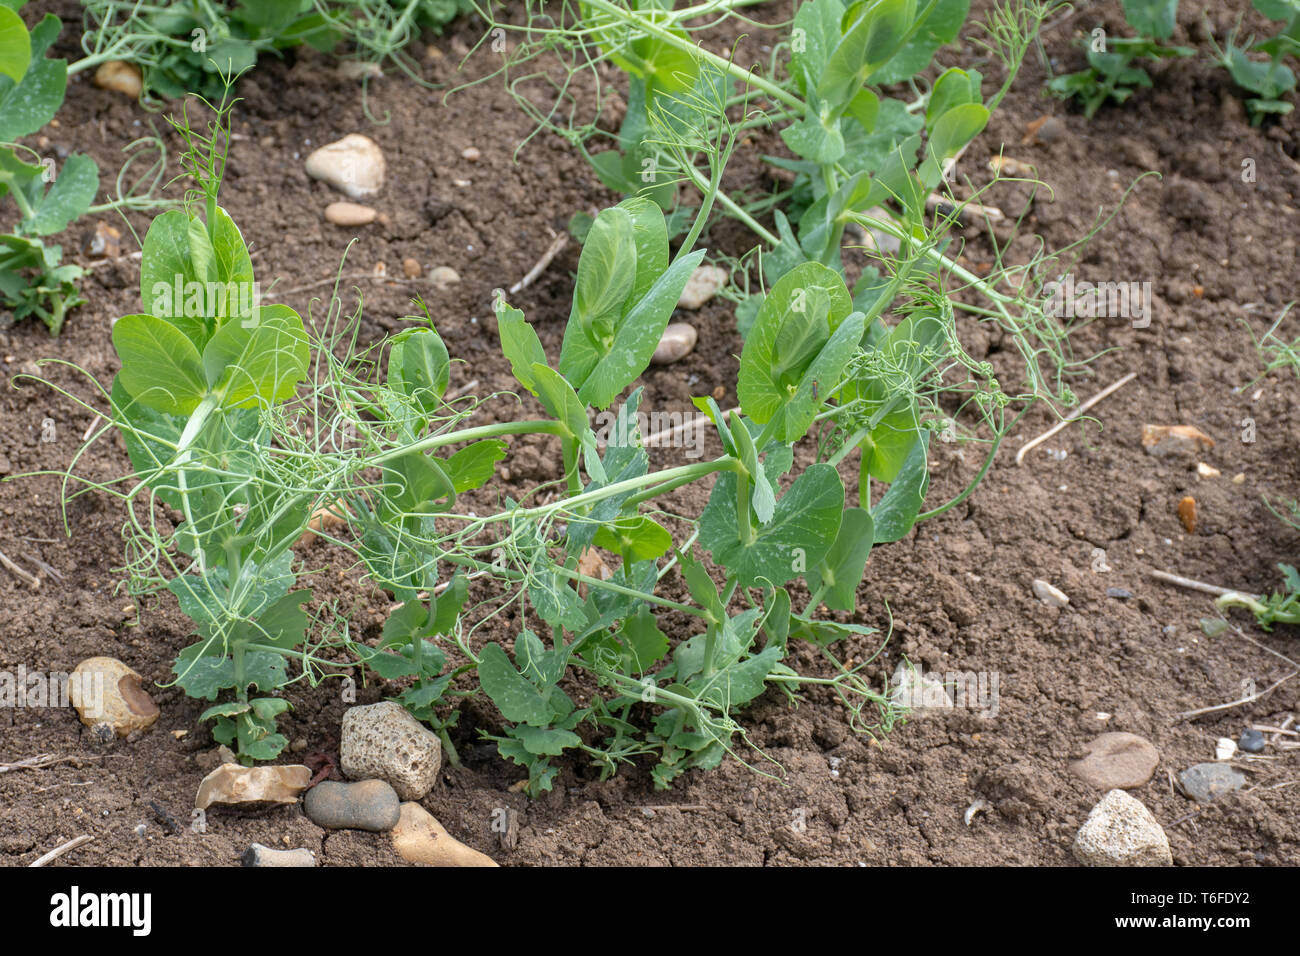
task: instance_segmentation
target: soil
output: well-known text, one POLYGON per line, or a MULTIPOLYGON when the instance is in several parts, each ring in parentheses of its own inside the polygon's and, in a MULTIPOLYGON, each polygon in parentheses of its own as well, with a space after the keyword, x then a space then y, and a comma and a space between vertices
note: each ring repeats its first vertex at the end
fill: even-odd
MULTIPOLYGON (((744 713, 749 740, 774 760, 766 777, 730 758, 715 772, 690 772, 668 792, 655 792, 646 766, 599 783, 581 761, 565 761, 553 793, 532 801, 512 786, 522 775, 477 736, 500 728, 490 707, 467 703, 454 738, 463 758, 423 802, 453 834, 505 864, 1070 865, 1072 837, 1101 795, 1067 769, 1087 741, 1108 730, 1140 733, 1160 750, 1154 778, 1134 792, 1165 827, 1177 865, 1300 864, 1297 750, 1235 761, 1249 784, 1203 808, 1176 792, 1172 777, 1251 723, 1277 726, 1300 711, 1300 680, 1288 681, 1259 701, 1184 721, 1178 713, 1241 698, 1246 681, 1267 688, 1300 656, 1294 628, 1266 634, 1239 616, 1240 631, 1205 637, 1197 621, 1214 613, 1208 597, 1151 580, 1151 568, 1258 592, 1277 586, 1277 562, 1294 560, 1300 539, 1265 504, 1300 494, 1300 422, 1291 373, 1264 376, 1253 343, 1296 293, 1300 125, 1294 114, 1252 129, 1227 73, 1196 57, 1153 67, 1154 87, 1090 120, 1044 93, 1045 70, 1032 52, 1003 105, 960 166, 980 186, 998 150, 1035 166, 1053 195, 1003 183, 985 195, 1053 249, 1078 241, 1147 169, 1113 220, 1088 243, 1074 271, 1081 280, 1152 282, 1154 310, 1149 328, 1110 318, 1083 325, 1071 341, 1077 356, 1100 354, 1071 385, 1083 397, 1133 371, 1137 378, 1093 409, 1098 421, 1062 431, 1016 466, 1015 449, 1054 422, 1046 408, 1031 412, 1003 448, 987 480, 966 502, 872 555, 852 620, 894 633, 869 673, 881 684, 904 657, 928 671, 997 673, 997 716, 964 709, 920 715, 878 740, 852 733, 836 700, 814 689, 796 707, 769 691, 744 713), (1150 457, 1139 443, 1143 423, 1195 425, 1217 441, 1202 458, 1222 475, 1200 479, 1190 462, 1150 457), (501 847, 490 825, 497 807, 518 812, 518 845, 501 847), (1041 577, 1070 595, 1068 607, 1047 607, 1030 588, 1041 577), (1180 499, 1195 497, 1200 523, 1188 534, 1176 513, 1180 499), (1029 123, 1050 114, 1057 134, 1023 143, 1029 123)), ((496 78, 445 97, 396 73, 369 83, 369 106, 387 125, 367 119, 359 86, 316 54, 264 61, 243 82, 223 200, 253 248, 260 281, 304 314, 338 270, 352 233, 324 222, 321 209, 339 197, 302 170, 310 149, 355 131, 376 139, 388 159, 388 186, 374 204, 384 215, 348 250, 344 273, 400 272, 403 259, 456 268, 457 286, 361 278, 363 345, 402 327, 412 293, 423 294, 458 366, 452 386, 478 379, 480 395, 512 384, 488 323, 492 290, 524 276, 572 214, 617 201, 562 140, 541 134, 514 153, 532 128, 496 78)), ((59 478, 48 475, 0 483, 0 550, 26 567, 48 565, 38 592, 0 569, 0 670, 69 671, 86 656, 115 655, 145 676, 163 715, 150 731, 102 749, 70 709, 0 709, 0 763, 51 753, 66 762, 0 774, 0 862, 19 866, 82 832, 95 836, 57 865, 234 864, 250 842, 311 847, 324 865, 400 864, 383 835, 320 831, 296 806, 259 814, 210 812, 205 834, 185 826, 213 742, 195 703, 165 683, 188 626, 169 598, 134 609, 118 590, 122 517, 117 500, 96 492, 75 498, 62 525, 59 478)), ((79 222, 63 244, 73 259, 93 266, 82 305, 57 340, 31 321, 0 332, 0 473, 67 469, 93 415, 43 384, 7 381, 42 358, 74 362, 105 386, 117 368, 109 337, 111 319, 138 310, 138 259, 91 263, 80 248, 95 219, 79 222)), ((161 119, 78 74, 45 147, 90 152, 110 182, 124 146, 161 119)), ((695 315, 700 344, 686 360, 644 374, 648 408, 687 410, 690 397, 722 388, 733 405, 739 343, 728 303, 716 299, 695 315)), ((336 687, 294 687, 282 726, 300 758, 336 748, 342 709, 336 687)), ((352 606, 352 628, 374 638, 389 604, 320 542, 302 552, 327 594, 352 606)), ((578 252, 572 242, 539 280, 513 299, 557 352, 578 252)), ((431 83, 452 85, 493 69, 487 50, 455 68, 482 33, 469 19, 414 52, 431 83)), ((1118 3, 1094 4, 1048 28, 1042 42, 1058 70, 1079 68, 1075 38, 1098 22, 1120 30, 1118 3)), ((517 496, 554 475, 556 454, 545 442, 515 442, 499 491, 517 496)), ((979 466, 979 446, 937 446, 931 504, 960 492, 979 466)), ((1220 38, 1237 14, 1184 1, 1174 41, 1207 48, 1203 17, 1220 38)), ((78 474, 101 481, 129 470, 120 441, 104 437, 77 464, 78 474)), ((982 70, 987 92, 1003 74, 970 39, 986 3, 977 2, 964 39, 939 60, 982 70)), ((1014 375, 1002 337, 963 317, 973 354, 1014 375)), ((79 7, 71 2, 29 4, 64 16, 60 55, 78 55, 79 7)), ((46 365, 41 374, 102 408, 88 380, 65 367, 46 365)), ((738 256, 749 240, 726 223, 707 236, 708 246, 738 256)), ((734 175, 760 177, 757 153, 781 149, 772 138, 744 148, 734 175)), ((989 239, 970 229, 962 255, 977 268, 993 259, 989 239)), ((669 498, 668 510, 698 514, 708 490, 695 488, 669 498)), ((791 663, 817 674, 827 665, 806 648, 791 663)), ((1025 262, 1038 239, 1017 239, 1005 255, 1025 262)), ((859 661, 875 650, 866 640, 838 648, 859 661)), ((510 641, 508 621, 475 637, 510 641)), ((738 46, 739 60, 761 56, 751 36, 738 46)), ((385 686, 370 684, 357 702, 383 699, 385 686)), ((773 23, 787 12, 774 3, 756 14, 773 23)))

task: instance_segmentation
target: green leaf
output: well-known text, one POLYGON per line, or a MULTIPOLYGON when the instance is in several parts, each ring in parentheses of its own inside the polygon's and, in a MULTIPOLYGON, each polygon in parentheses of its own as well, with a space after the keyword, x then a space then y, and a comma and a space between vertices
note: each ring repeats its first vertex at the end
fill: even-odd
POLYGON ((742 539, 733 506, 713 508, 713 498, 700 519, 699 541, 712 553, 714 560, 732 572, 744 587, 780 586, 819 563, 835 541, 844 509, 844 490, 836 469, 829 464, 818 463, 809 467, 778 501, 773 519, 759 528, 750 540, 742 539))
POLYGON ((204 348, 202 361, 207 383, 225 408, 247 408, 270 405, 292 398, 298 384, 306 375, 311 354, 301 317, 287 305, 260 305, 255 325, 250 328, 241 322, 230 321, 221 326, 204 348))
POLYGON ((847 9, 842 22, 845 29, 842 39, 828 57, 826 67, 817 85, 817 95, 830 104, 846 106, 867 79, 894 56, 908 37, 916 17, 916 0, 864 0, 847 9))
POLYGON ((23 20, 17 13, 6 7, 0 7, 0 75, 10 77, 16 84, 21 82, 28 68, 31 58, 31 47, 30 38, 23 20))
POLYGON ((568 730, 549 728, 545 729, 524 724, 511 728, 509 734, 519 740, 528 753, 536 755, 559 755, 564 749, 579 746, 582 742, 578 735, 568 730))
POLYGON ((872 84, 883 85, 905 82, 925 70, 937 50, 941 47, 956 40, 969 12, 970 0, 937 0, 930 13, 897 54, 870 77, 872 84))
POLYGON ((667 530, 647 516, 637 515, 619 519, 598 529, 594 537, 594 544, 621 556, 627 561, 632 563, 657 559, 673 547, 672 536, 667 530))
POLYGON ((403 395, 412 402, 426 420, 438 409, 449 382, 450 362, 447 350, 439 335, 432 328, 409 329, 395 337, 390 348, 387 379, 389 387, 403 395))
POLYGON ((535 363, 532 367, 531 374, 536 395, 552 417, 564 424, 571 437, 583 451, 586 470, 593 479, 604 483, 606 478, 596 442, 584 405, 569 383, 557 372, 543 364, 535 363))
MULTIPOLYGON (((622 317, 624 306, 632 290, 637 271, 637 251, 632 218, 625 209, 614 207, 602 210, 597 216, 582 247, 568 326, 576 326, 592 344, 611 341, 616 322, 622 317)), ((571 377, 562 356, 561 371, 571 377)))
POLYGON ((457 494, 480 487, 493 477, 495 463, 505 458, 508 447, 507 443, 498 439, 489 439, 473 443, 458 451, 443 462, 443 469, 451 480, 457 494))
POLYGON ((0 73, 0 142, 12 142, 37 132, 53 118, 64 99, 67 82, 67 64, 65 60, 45 58, 45 53, 60 31, 61 21, 55 14, 47 14, 30 34, 30 58, 26 69, 20 80, 16 81, 0 73))
POLYGON ((1171 36, 1176 25, 1176 16, 1179 0, 1120 0, 1126 20, 1141 37, 1157 40, 1166 40, 1171 36))
POLYGON ((827 589, 823 596, 826 605, 834 610, 853 611, 856 606, 856 588, 862 577, 874 540, 874 528, 871 514, 864 509, 854 508, 845 512, 834 544, 820 563, 806 575, 809 588, 814 591, 825 584, 827 589))
POLYGON ((617 636, 623 651, 623 666, 626 671, 635 675, 643 674, 667 654, 669 646, 668 638, 659 628, 654 614, 643 606, 636 613, 625 620, 617 636))
POLYGON ((32 219, 24 223, 25 229, 37 235, 44 236, 60 232, 66 228, 69 223, 85 214, 92 204, 98 189, 98 168, 91 158, 82 154, 74 154, 69 156, 50 189, 35 207, 32 219))
POLYGON ((543 727, 549 724, 556 715, 547 697, 520 674, 510 662, 504 650, 496 643, 489 643, 481 650, 478 674, 482 688, 507 721, 543 727))
POLYGON ((504 298, 499 298, 495 305, 498 327, 503 353, 510 362, 515 379, 531 392, 536 393, 534 365, 547 365, 546 355, 536 331, 525 319, 523 312, 505 303, 504 298))
POLYGON ((874 544, 892 543, 904 537, 914 525, 922 503, 928 490, 929 479, 928 464, 928 433, 925 433, 913 446, 901 470, 871 514, 874 525, 874 544))
POLYGON ((112 329, 112 340, 123 367, 118 375, 125 390, 140 403, 154 410, 175 415, 190 415, 207 393, 202 361, 194 345, 176 327, 153 315, 128 315, 119 319, 112 329))

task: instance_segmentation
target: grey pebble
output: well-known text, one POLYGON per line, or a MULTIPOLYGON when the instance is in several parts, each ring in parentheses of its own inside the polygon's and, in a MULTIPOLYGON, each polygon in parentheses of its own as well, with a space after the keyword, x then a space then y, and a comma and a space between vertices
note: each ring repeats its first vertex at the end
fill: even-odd
POLYGON ((1134 595, 1129 591, 1123 588, 1113 587, 1108 587, 1106 590, 1107 597, 1122 600, 1130 600, 1134 595))
POLYGON ((1179 775, 1179 780, 1184 790, 1195 800, 1202 803, 1208 803, 1225 794, 1241 788, 1246 782, 1245 776, 1225 763, 1207 762, 1195 765, 1182 771, 1179 775))
POLYGON ((1252 728, 1248 728, 1241 733, 1238 743, 1240 750, 1250 753, 1258 753, 1264 750, 1265 744, 1265 739, 1262 732, 1252 728))
POLYGON ((356 829, 378 832, 390 831, 400 819, 400 801, 392 786, 382 780, 366 780, 353 783, 323 781, 308 791, 304 801, 304 812, 314 822, 325 829, 356 829))

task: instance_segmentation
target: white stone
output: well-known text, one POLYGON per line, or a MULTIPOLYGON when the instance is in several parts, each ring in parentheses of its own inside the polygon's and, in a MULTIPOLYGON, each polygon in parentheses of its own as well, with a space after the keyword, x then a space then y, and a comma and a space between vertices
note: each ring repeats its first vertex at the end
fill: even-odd
POLYGON ((386 165, 382 151, 374 141, 361 134, 349 134, 342 139, 318 148, 307 157, 305 167, 308 174, 327 183, 354 199, 364 199, 378 193, 384 184, 386 165))
POLYGON ((704 265, 696 268, 687 282, 678 302, 678 308, 697 310, 710 300, 725 286, 729 279, 729 272, 721 267, 709 265, 704 265))
POLYGON ((389 783, 403 801, 420 800, 432 788, 441 765, 441 742, 437 735, 421 724, 396 702, 385 701, 376 704, 350 707, 343 716, 340 747, 340 761, 342 772, 352 780, 380 779, 389 783))
POLYGON ((1124 791, 1116 789, 1108 792, 1092 810, 1077 834, 1073 848, 1074 857, 1087 866, 1171 866, 1173 861, 1167 837, 1162 828, 1144 804, 1124 791))

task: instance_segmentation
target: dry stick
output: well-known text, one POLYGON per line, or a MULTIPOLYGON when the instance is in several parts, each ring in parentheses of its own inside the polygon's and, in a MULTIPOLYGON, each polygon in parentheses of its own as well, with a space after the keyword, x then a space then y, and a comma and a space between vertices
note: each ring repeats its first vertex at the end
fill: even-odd
POLYGON ((34 589, 39 589, 40 585, 40 579, 32 575, 11 560, 0 550, 0 564, 7 568, 17 576, 24 580, 34 589))
POLYGON ((560 233, 553 241, 530 271, 520 280, 510 287, 509 291, 512 295, 526 288, 541 275, 568 242, 568 233, 560 233))
POLYGON ((468 382, 448 392, 444 397, 444 401, 452 401, 476 389, 479 385, 479 379, 473 379, 468 382))
POLYGON ((87 834, 83 834, 48 852, 29 865, 29 868, 41 867, 83 844, 94 840, 94 836, 87 834))
POLYGON ((1158 580, 1188 589, 1217 596, 1221 596, 1234 593, 1246 595, 1257 599, 1261 596, 1234 589, 1226 588, 1154 569, 1148 569, 1148 575, 1158 580))
POLYGON ((40 754, 12 763, 0 763, 0 774, 19 769, 38 769, 62 762, 70 761, 72 757, 57 757, 51 754, 40 754))
POLYGON ((1300 663, 1256 640, 1243 632, 1239 627, 1233 626, 1232 630, 1241 638, 1284 661, 1294 669, 1261 692, 1228 703, 1177 714, 1175 720, 1184 720, 1209 713, 1217 712, 1254 702, 1266 696, 1279 686, 1300 673, 1300 663))
POLYGON ((1079 420, 1086 411, 1136 377, 1137 372, 1130 372, 1081 404, 1073 416, 1060 422, 1043 434, 1024 445, 1018 452, 1015 459, 1017 465, 1022 464, 1025 454, 1033 448, 1045 441, 1069 425, 1079 420))

